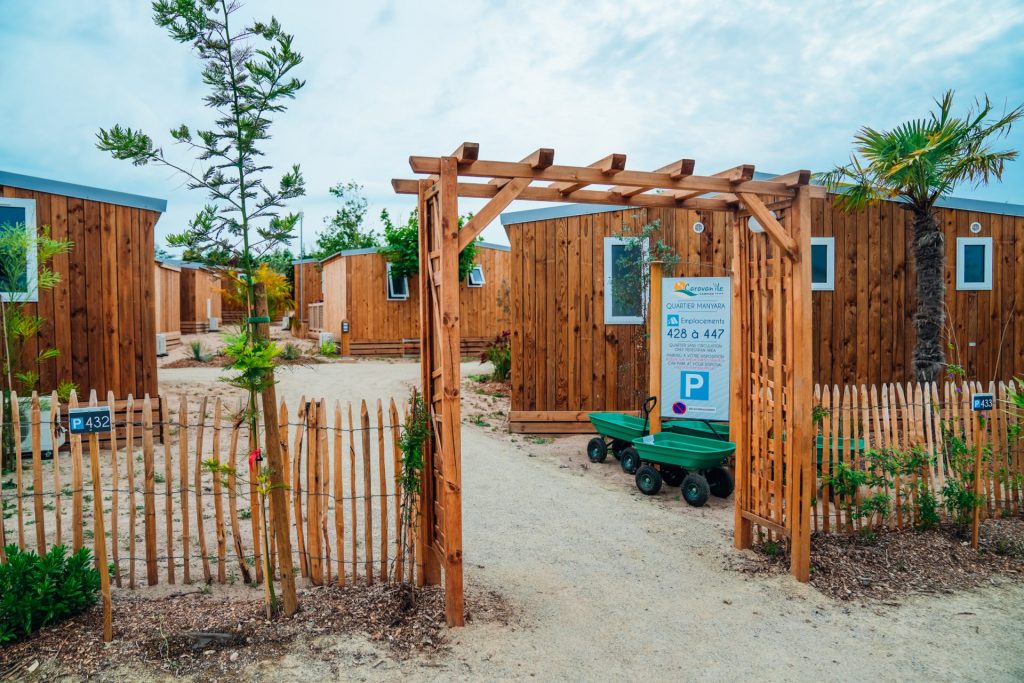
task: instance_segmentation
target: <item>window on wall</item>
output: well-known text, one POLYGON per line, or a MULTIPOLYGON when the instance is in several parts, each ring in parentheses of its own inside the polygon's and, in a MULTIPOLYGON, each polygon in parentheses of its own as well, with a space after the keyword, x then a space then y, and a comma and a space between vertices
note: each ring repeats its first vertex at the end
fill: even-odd
POLYGON ((392 276, 392 263, 387 264, 387 299, 396 301, 407 300, 409 297, 408 278, 404 277, 392 276))
POLYGON ((36 200, 0 198, 0 232, 7 234, 17 232, 18 238, 4 239, 0 245, 0 298, 4 301, 38 301, 37 274, 37 256, 35 248, 36 224, 36 200))
POLYGON ((485 278, 483 269, 481 265, 475 265, 468 275, 468 286, 470 287, 479 288, 484 286, 485 282, 485 278))
POLYGON ((992 290, 992 237, 959 237, 957 241, 956 276, 956 285, 958 290, 992 290))
POLYGON ((835 246, 834 237, 811 237, 811 275, 812 291, 834 291, 835 255, 834 250, 835 246))
POLYGON ((604 305, 604 324, 642 324, 643 306, 647 294, 642 285, 644 278, 641 270, 648 250, 646 242, 638 248, 625 239, 607 236, 604 240, 604 276, 605 282, 604 305))

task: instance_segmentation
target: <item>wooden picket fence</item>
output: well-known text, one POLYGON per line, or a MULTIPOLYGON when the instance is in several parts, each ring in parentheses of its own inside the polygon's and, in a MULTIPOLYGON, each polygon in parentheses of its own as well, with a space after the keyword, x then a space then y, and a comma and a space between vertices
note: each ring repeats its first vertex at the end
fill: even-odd
MULTIPOLYGON (((5 561, 2 545, 9 542, 44 553, 56 543, 78 549, 91 540, 96 558, 106 558, 113 566, 113 584, 131 589, 163 582, 263 582, 263 528, 273 529, 273 519, 265 520, 247 457, 256 448, 237 404, 229 409, 220 398, 162 400, 154 420, 150 396, 142 399, 141 421, 116 419, 106 450, 100 451, 98 437, 70 434, 67 452, 54 451, 52 462, 41 459, 40 430, 59 431, 67 407, 52 397, 52 420, 41 420, 39 397, 33 394, 30 419, 33 453, 14 474, 15 488, 1 491, 5 514, 0 529, 0 562, 5 561), (23 472, 31 461, 31 482, 23 472), (83 461, 83 444, 89 451, 83 461)), ((302 399, 294 412, 282 400, 279 415, 291 524, 294 567, 312 583, 346 585, 414 578, 415 551, 406 540, 417 536, 403 520, 399 493, 402 458, 399 443, 401 420, 395 401, 376 401, 375 410, 367 405, 302 399)), ((21 423, 16 410, 4 426, 19 434, 21 423)), ((276 540, 270 532, 270 558, 275 558, 276 540)), ((103 598, 109 604, 109 586, 104 586, 103 598)))
POLYGON ((818 406, 817 493, 814 504, 813 529, 828 532, 851 532, 882 521, 879 516, 850 514, 861 502, 880 492, 888 495, 892 504, 883 522, 888 526, 907 527, 919 523, 917 497, 922 489, 934 494, 941 513, 944 487, 949 478, 958 476, 950 447, 951 438, 960 440, 971 453, 979 441, 985 454, 981 473, 980 492, 986 497, 980 513, 983 518, 1021 512, 1024 469, 1021 437, 1024 421, 1008 400, 1014 382, 990 383, 987 389, 977 382, 941 384, 887 384, 879 386, 816 386, 814 394, 818 406), (877 455, 887 449, 905 453, 917 448, 925 463, 917 472, 882 476, 877 455), (878 480, 874 486, 866 486, 850 497, 830 485, 840 463, 862 471, 873 470, 878 480), (971 394, 986 391, 995 396, 995 409, 986 414, 981 428, 971 409, 971 394))

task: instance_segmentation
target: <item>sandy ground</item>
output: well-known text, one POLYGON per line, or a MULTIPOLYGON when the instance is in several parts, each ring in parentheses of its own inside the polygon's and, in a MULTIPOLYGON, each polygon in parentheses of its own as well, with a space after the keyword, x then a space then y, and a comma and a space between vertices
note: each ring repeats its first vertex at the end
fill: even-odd
MULTIPOLYGON (((474 623, 450 633, 451 655, 401 662, 359 635, 322 635, 296 642, 285 657, 253 666, 243 678, 272 681, 339 677, 352 680, 613 680, 617 679, 684 680, 942 680, 1007 681, 1024 679, 1024 584, 1001 579, 976 590, 940 596, 913 596, 900 604, 838 603, 784 576, 749 576, 729 569, 742 555, 732 548, 732 500, 714 500, 700 510, 681 502, 678 490, 666 488, 656 498, 643 497, 613 459, 601 465, 590 464, 583 453, 586 437, 545 438, 506 434, 502 420, 506 400, 472 393, 467 382, 463 426, 464 548, 466 583, 500 591, 515 611, 513 626, 474 623)), ((407 361, 364 361, 289 368, 280 375, 279 394, 291 401, 310 394, 343 400, 404 398, 418 377, 418 364, 407 361)), ((235 391, 218 382, 215 368, 160 370, 161 393, 198 395, 215 390, 228 397, 235 391)), ((151 680, 151 675, 137 671, 119 671, 116 678, 151 680)), ((479 363, 465 363, 464 376, 483 371, 479 363)))
MULTIPOLYGON (((295 646, 293 654, 250 671, 255 678, 279 681, 330 674, 329 666, 307 656, 310 648, 330 652, 347 678, 371 680, 449 680, 455 678, 569 680, 655 679, 760 680, 1020 680, 1024 673, 1024 585, 1003 581, 977 590, 939 597, 912 597, 899 606, 837 603, 786 577, 749 577, 725 568, 739 555, 731 546, 732 501, 714 500, 699 511, 680 501, 677 489, 666 489, 654 499, 641 496, 613 460, 592 466, 583 455, 584 437, 544 438, 507 435, 501 422, 502 400, 467 393, 463 432, 464 544, 466 581, 500 590, 518 612, 517 626, 473 625, 452 633, 453 655, 438 661, 398 662, 360 637, 323 636, 295 646)), ((279 392, 290 397, 311 391, 346 399, 404 396, 419 373, 416 363, 377 361, 293 369, 282 377, 279 392)), ((203 368, 160 372, 167 387, 217 376, 203 368)), ((478 364, 466 363, 464 376, 482 371, 478 364)))

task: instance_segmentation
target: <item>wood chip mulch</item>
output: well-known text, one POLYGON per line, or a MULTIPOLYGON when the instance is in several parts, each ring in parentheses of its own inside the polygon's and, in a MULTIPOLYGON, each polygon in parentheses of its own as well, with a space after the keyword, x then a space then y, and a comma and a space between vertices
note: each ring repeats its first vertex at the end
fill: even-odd
MULTIPOLYGON (((910 530, 880 530, 872 537, 815 533, 811 540, 811 585, 826 596, 843 601, 864 599, 890 603, 911 594, 946 594, 975 587, 998 576, 1024 581, 1024 518, 987 519, 982 524, 978 551, 970 548, 969 535, 965 540, 950 526, 921 532, 910 530)), ((729 568, 748 574, 776 574, 788 572, 789 559, 786 553, 771 545, 755 545, 756 557, 726 563, 729 568)))
MULTIPOLYGON (((219 680, 232 679, 245 667, 259 661, 277 659, 295 640, 358 633, 385 647, 394 658, 429 657, 447 652, 443 591, 436 587, 417 589, 415 604, 406 588, 389 585, 344 587, 313 587, 300 592, 300 610, 295 617, 266 620, 262 593, 241 599, 198 592, 182 593, 163 598, 146 598, 146 590, 116 595, 113 605, 114 641, 106 646, 102 641, 102 616, 99 608, 44 630, 26 641, 0 648, 0 680, 22 680, 34 672, 34 680, 51 680, 64 677, 85 678, 123 667, 141 667, 155 673, 219 680)), ((466 621, 509 623, 512 610, 496 592, 470 588, 466 594, 466 621)), ((317 647, 309 647, 305 656, 316 657, 317 647)))

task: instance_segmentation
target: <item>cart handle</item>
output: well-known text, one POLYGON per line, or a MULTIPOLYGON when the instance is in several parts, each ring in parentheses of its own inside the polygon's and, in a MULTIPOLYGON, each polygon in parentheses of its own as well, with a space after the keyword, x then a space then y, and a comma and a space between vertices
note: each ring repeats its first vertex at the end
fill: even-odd
POLYGON ((644 414, 644 427, 643 434, 646 436, 649 430, 649 418, 657 404, 658 400, 656 396, 649 396, 644 402, 641 409, 644 414))

